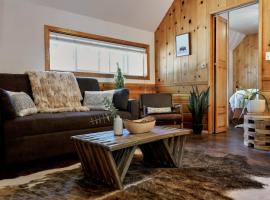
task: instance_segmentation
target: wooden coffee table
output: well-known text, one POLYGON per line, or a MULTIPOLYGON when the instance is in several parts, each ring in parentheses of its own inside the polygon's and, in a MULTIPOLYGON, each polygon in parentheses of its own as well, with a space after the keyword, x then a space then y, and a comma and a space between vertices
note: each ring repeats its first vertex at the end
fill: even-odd
POLYGON ((192 130, 166 127, 155 127, 151 132, 140 134, 131 134, 125 129, 123 136, 114 136, 113 131, 101 132, 75 136, 71 137, 74 143, 81 162, 82 168, 84 172, 85 176, 114 187, 121 189, 123 188, 123 181, 135 152, 136 148, 140 148, 144 157, 144 161, 152 163, 156 166, 177 167, 181 167, 185 137, 190 134, 192 130))

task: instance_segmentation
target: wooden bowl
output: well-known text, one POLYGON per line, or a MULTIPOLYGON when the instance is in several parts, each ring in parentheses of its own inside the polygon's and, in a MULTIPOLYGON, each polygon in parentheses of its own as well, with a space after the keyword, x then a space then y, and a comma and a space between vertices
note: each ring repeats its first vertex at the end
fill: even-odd
POLYGON ((130 133, 134 134, 138 134, 145 133, 150 131, 154 128, 156 121, 153 117, 147 117, 137 120, 129 120, 125 119, 123 120, 124 126, 130 133))

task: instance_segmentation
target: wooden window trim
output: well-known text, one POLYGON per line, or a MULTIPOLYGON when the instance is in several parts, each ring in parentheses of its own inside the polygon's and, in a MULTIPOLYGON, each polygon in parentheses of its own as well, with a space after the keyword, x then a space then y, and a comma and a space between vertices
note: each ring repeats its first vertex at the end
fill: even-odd
MULTIPOLYGON (((108 42, 118 44, 127 45, 146 49, 147 59, 147 76, 138 76, 124 75, 125 78, 129 79, 146 80, 150 80, 150 50, 149 45, 145 44, 128 41, 112 38, 93 34, 87 33, 82 32, 69 29, 62 28, 46 25, 44 25, 44 30, 45 52, 45 69, 46 71, 50 71, 50 50, 49 52, 50 46, 50 32, 58 33, 63 34, 80 37, 84 38, 91 39, 108 42)), ((109 78, 113 78, 114 74, 107 74, 99 73, 72 71, 76 76, 94 77, 109 78)))

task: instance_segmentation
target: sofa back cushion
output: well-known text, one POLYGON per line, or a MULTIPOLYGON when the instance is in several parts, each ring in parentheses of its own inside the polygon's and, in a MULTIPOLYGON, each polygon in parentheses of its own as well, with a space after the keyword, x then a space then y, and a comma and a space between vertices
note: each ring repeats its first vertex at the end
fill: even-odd
POLYGON ((140 108, 147 107, 153 107, 158 108, 167 107, 171 107, 172 105, 172 95, 167 93, 160 93, 156 94, 141 94, 140 99, 140 108))
POLYGON ((88 78, 78 77, 76 78, 82 95, 84 97, 85 90, 86 91, 98 91, 100 90, 98 81, 97 80, 93 78, 88 78))
POLYGON ((0 106, 1 104, 0 110, 2 115, 4 119, 12 119, 16 118, 16 114, 15 105, 14 105, 10 95, 9 96, 8 91, 5 90, 0 88, 0 106))
POLYGON ((4 89, 5 90, 17 92, 23 92, 27 93, 32 99, 32 92, 30 82, 27 74, 0 74, 0 88, 4 89))
POLYGON ((127 110, 128 104, 129 94, 129 90, 125 88, 120 88, 122 89, 115 89, 114 92, 113 99, 113 103, 116 109, 121 110, 127 110))
MULTIPOLYGON (((14 74, 0 73, 0 88, 4 89, 5 90, 17 92, 24 92, 30 96, 33 99, 32 91, 29 78, 27 74, 14 74)), ((97 80, 92 78, 85 78, 77 77, 78 84, 82 95, 84 95, 85 90, 86 91, 99 91, 99 85, 97 80)), ((1 104, 0 106, 0 110, 2 113, 2 117, 6 119, 10 119, 15 117, 14 113, 15 112, 10 112, 10 116, 7 112, 6 108, 1 108, 5 106, 1 104)), ((4 101, 9 102, 4 92, 3 91, 2 96, 2 97, 4 101)), ((8 110, 12 110, 14 111, 14 108, 10 107, 9 106, 8 110)), ((11 106, 11 104, 9 103, 5 105, 7 105, 11 106)))
MULTIPOLYGON (((5 90, 17 92, 23 92, 27 93, 32 99, 32 91, 28 75, 26 74, 6 74, 0 73, 0 88, 4 89, 5 90)), ((89 78, 77 77, 78 84, 81 91, 81 94, 84 95, 84 92, 87 91, 99 91, 99 85, 97 80, 93 78, 89 78)))

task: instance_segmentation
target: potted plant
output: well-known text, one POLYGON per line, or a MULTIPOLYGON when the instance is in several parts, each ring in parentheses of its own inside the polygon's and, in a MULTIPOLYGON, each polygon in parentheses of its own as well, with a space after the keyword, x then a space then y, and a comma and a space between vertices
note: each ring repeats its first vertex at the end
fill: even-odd
POLYGON ((189 110, 192 114, 192 125, 193 133, 196 134, 201 134, 203 129, 203 125, 202 123, 204 115, 207 111, 209 106, 208 102, 209 98, 209 86, 208 89, 205 91, 203 91, 199 92, 197 85, 194 89, 194 87, 192 87, 192 91, 190 93, 188 108, 189 110))
POLYGON ((266 108, 268 111, 268 101, 266 97, 260 92, 262 91, 256 90, 245 90, 244 89, 245 93, 241 95, 243 95, 243 102, 242 100, 243 107, 242 115, 246 107, 249 113, 261 113, 265 112, 266 108))
POLYGON ((124 88, 124 78, 123 74, 119 65, 119 63, 117 63, 117 70, 115 75, 114 76, 115 85, 117 89, 120 88, 124 88))
POLYGON ((114 132, 115 135, 119 136, 123 134, 123 124, 122 120, 118 114, 117 115, 117 110, 114 106, 111 100, 107 98, 104 99, 104 104, 108 113, 103 113, 99 115, 95 116, 94 115, 90 121, 90 122, 92 125, 103 124, 113 124, 114 132))

